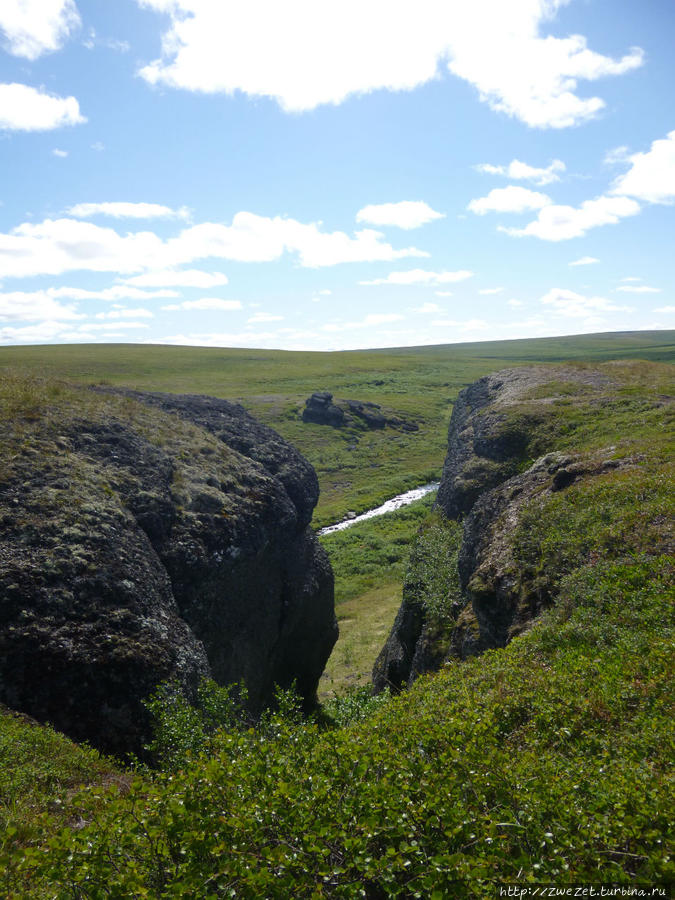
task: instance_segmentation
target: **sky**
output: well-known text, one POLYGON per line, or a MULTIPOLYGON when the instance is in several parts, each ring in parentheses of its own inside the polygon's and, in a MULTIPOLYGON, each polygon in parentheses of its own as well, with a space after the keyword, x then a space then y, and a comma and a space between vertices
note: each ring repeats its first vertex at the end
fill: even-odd
POLYGON ((675 327, 675 1, 661 0, 272 0, 0 0, 0 345, 120 342, 310 350, 357 349, 675 327))

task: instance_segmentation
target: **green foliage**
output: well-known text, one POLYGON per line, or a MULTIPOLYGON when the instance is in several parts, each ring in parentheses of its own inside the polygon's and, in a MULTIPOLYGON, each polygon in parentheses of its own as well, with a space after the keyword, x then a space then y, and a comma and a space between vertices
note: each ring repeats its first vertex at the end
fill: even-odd
MULTIPOLYGON (((673 759, 675 748, 672 702, 674 580, 669 531, 671 439, 652 368, 639 363, 609 368, 624 386, 571 403, 563 388, 547 425, 557 445, 623 460, 623 466, 573 485, 525 510, 512 540, 523 584, 545 588, 557 602, 529 631, 504 649, 450 665, 396 698, 374 700, 361 691, 326 706, 335 728, 304 720, 291 693, 254 728, 238 717, 231 693, 207 684, 194 708, 170 693, 158 699, 158 752, 168 769, 136 778, 126 793, 100 786, 91 756, 82 757, 82 781, 93 785, 66 803, 73 816, 48 817, 16 835, 10 818, 0 855, 1 891, 15 898, 322 897, 486 898, 494 893, 494 881, 670 883, 675 876, 672 853, 673 759)), ((437 430, 461 381, 503 365, 507 344, 483 345, 483 359, 465 363, 478 349, 444 348, 363 354, 289 356, 279 392, 300 402, 306 392, 322 386, 377 402, 416 390, 437 430), (371 381, 372 394, 358 396, 371 381)), ((145 386, 200 390, 251 382, 249 401, 272 370, 280 372, 273 353, 182 350, 166 357, 156 348, 143 348, 145 386)), ((456 551, 456 529, 434 516, 428 520, 415 561, 421 601, 442 616, 447 612, 453 566, 441 577, 438 571, 456 551)), ((50 738, 13 754, 21 739, 10 730, 4 758, 10 768, 1 789, 17 803, 11 782, 30 792, 30 777, 37 773, 36 806, 45 808, 53 771, 69 786, 70 756, 58 763, 50 738)), ((628 354, 639 339, 590 336, 513 345, 518 360, 546 349, 550 357, 586 353, 628 354)), ((101 373, 115 381, 138 377, 139 355, 130 347, 108 356, 79 355, 82 378, 101 373)), ((403 553, 388 564, 389 543, 359 548, 355 534, 335 554, 347 564, 351 554, 367 564, 369 578, 400 570, 403 553)), ((354 452, 319 435, 312 452, 327 453, 322 485, 338 484, 340 460, 354 452)), ((360 474, 360 485, 340 488, 325 509, 350 509, 353 497, 384 482, 375 468, 360 474)), ((419 451, 405 444, 400 468, 419 451)), ((419 519, 406 521, 401 550, 419 519)))
POLYGON ((38 838, 41 832, 36 825, 36 818, 48 808, 57 822, 73 817, 76 811, 71 800, 74 791, 87 783, 123 783, 126 777, 114 763, 84 745, 78 746, 49 727, 39 725, 26 717, 13 713, 0 705, 0 850, 12 855, 15 847, 38 838))
POLYGON ((341 727, 368 719, 389 701, 389 690, 373 695, 371 686, 354 686, 342 695, 331 698, 323 704, 323 711, 328 720, 334 724, 341 727))
POLYGON ((254 729, 214 731, 209 755, 196 758, 181 770, 134 782, 127 797, 91 792, 78 800, 87 824, 79 830, 63 829, 12 861, 9 896, 120 897, 484 897, 493 893, 493 881, 663 883, 675 876, 669 842, 673 794, 671 765, 675 734, 669 712, 673 658, 672 609, 665 608, 673 586, 672 560, 640 555, 633 560, 587 565, 561 579, 560 602, 532 631, 503 650, 448 667, 439 676, 420 679, 409 692, 385 702, 363 717, 365 697, 354 697, 355 716, 344 702, 345 725, 329 729, 273 712, 263 733, 254 729))
MULTIPOLYGON (((195 702, 191 703, 175 682, 162 683, 145 703, 151 717, 152 737, 146 749, 155 765, 165 770, 175 770, 186 763, 190 757, 208 751, 214 734, 219 729, 240 729, 249 727, 253 724, 246 707, 248 697, 245 685, 220 686, 211 679, 204 679, 199 686, 195 702)), ((289 705, 283 694, 278 695, 288 713, 289 705)))
POLYGON ((436 510, 427 518, 422 527, 412 550, 405 578, 405 594, 409 601, 420 604, 428 613, 430 621, 440 623, 453 618, 453 604, 461 599, 461 593, 457 563, 462 534, 462 528, 460 523, 445 518, 436 510))

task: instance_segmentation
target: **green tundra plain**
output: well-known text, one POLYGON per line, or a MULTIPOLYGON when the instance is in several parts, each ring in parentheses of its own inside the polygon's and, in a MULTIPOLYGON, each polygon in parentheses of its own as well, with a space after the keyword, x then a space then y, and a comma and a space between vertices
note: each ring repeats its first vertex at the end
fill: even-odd
POLYGON ((7 897, 489 897, 499 882, 666 884, 675 876, 671 847, 675 737, 672 723, 673 619, 672 522, 673 429, 666 402, 673 392, 674 332, 661 331, 326 354, 127 345, 0 348, 0 420, 16 422, 43 414, 61 381, 185 393, 206 393, 237 401, 296 445, 317 469, 322 493, 313 524, 317 529, 440 476, 452 404, 460 389, 484 374, 517 365, 567 362, 611 372, 619 388, 592 398, 560 392, 546 434, 534 435, 530 446, 583 451, 606 447, 642 462, 557 494, 512 536, 525 574, 555 586, 556 603, 532 630, 502 649, 423 678, 400 696, 371 698, 361 689, 398 607, 415 534, 433 520, 432 496, 402 511, 323 538, 336 574, 336 609, 342 632, 322 683, 323 714, 303 721, 291 696, 280 697, 279 709, 254 727, 230 711, 216 724, 205 715, 219 689, 211 685, 202 711, 156 699, 158 769, 109 760, 5 709, 0 716, 0 889, 7 897), (337 398, 372 402, 419 425, 418 432, 309 425, 299 419, 306 398, 315 390, 330 390, 337 398))

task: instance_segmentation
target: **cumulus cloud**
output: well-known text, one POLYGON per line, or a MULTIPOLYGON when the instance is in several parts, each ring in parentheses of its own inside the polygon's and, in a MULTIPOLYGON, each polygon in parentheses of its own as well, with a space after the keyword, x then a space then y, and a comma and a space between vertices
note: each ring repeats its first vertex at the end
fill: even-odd
POLYGON ((232 311, 242 309, 242 303, 238 300, 231 300, 219 298, 206 297, 195 300, 184 301, 179 304, 174 304, 161 307, 164 310, 171 311, 184 310, 217 311, 232 311))
POLYGON ((623 218, 637 214, 641 208, 636 201, 626 197, 611 197, 603 195, 592 200, 584 201, 579 208, 563 205, 549 205, 540 210, 538 218, 523 228, 507 228, 499 225, 499 230, 516 237, 532 236, 549 241, 560 241, 582 236, 590 229, 608 224, 616 224, 623 218))
POLYGON ((167 243, 168 257, 181 264, 200 258, 220 257, 243 262, 261 262, 279 259, 285 252, 297 253, 302 266, 315 268, 347 262, 388 261, 406 257, 425 257, 430 254, 412 247, 397 250, 384 241, 382 233, 369 229, 355 232, 353 237, 343 232, 323 232, 317 223, 302 223, 290 218, 279 217, 269 218, 246 212, 239 212, 234 217, 230 226, 213 223, 203 223, 186 230, 177 238, 167 243))
POLYGON ((551 307, 552 312, 562 317, 585 318, 592 314, 600 312, 632 312, 634 308, 626 306, 620 306, 603 297, 588 297, 569 290, 553 288, 539 300, 542 304, 551 307))
POLYGON ((83 318, 78 312, 74 305, 62 305, 45 291, 35 291, 31 292, 14 292, 0 293, 0 321, 6 321, 10 320, 19 321, 65 320, 73 320, 83 318))
POLYGON ((468 270, 448 271, 437 272, 419 269, 391 272, 388 276, 371 280, 359 281, 360 285, 375 285, 392 284, 399 285, 455 283, 472 277, 474 273, 468 270))
POLYGON ((356 216, 357 222, 363 222, 380 226, 393 226, 408 230, 416 228, 436 219, 444 218, 445 214, 435 211, 424 201, 402 201, 394 203, 387 203, 376 205, 369 205, 359 210, 356 216))
POLYGON ((675 306, 669 305, 654 309, 654 312, 659 313, 675 313, 675 306))
POLYGON ((472 200, 466 208, 479 215, 483 215, 489 212, 506 212, 519 213, 527 211, 537 210, 551 203, 551 199, 545 194, 517 186, 508 186, 504 188, 493 189, 487 196, 472 200))
POLYGON ((69 156, 68 151, 63 150, 58 148, 54 148, 52 151, 52 155, 53 155, 59 158, 65 158, 69 156))
POLYGON ((622 74, 640 66, 644 56, 636 47, 618 60, 592 51, 582 35, 559 38, 539 33, 542 27, 567 0, 475 0, 470 4, 440 0, 420 0, 411 16, 409 4, 392 4, 386 0, 344 0, 319 4, 304 0, 289 0, 281 5, 259 0, 242 3, 206 3, 201 0, 137 0, 142 5, 169 15, 170 25, 162 40, 163 55, 139 70, 147 82, 207 93, 244 94, 275 99, 286 111, 301 112, 375 90, 411 90, 437 77, 442 66, 475 87, 481 100, 491 107, 536 127, 568 127, 593 117, 606 105, 600 97, 581 97, 576 93, 580 81, 622 74))
POLYGON ((477 292, 482 295, 494 295, 500 293, 504 291, 504 287, 496 287, 494 288, 487 288, 481 289, 477 292))
POLYGON ((159 271, 151 271, 135 276, 123 279, 124 284, 142 287, 162 286, 173 287, 192 287, 204 289, 228 284, 228 278, 224 273, 216 272, 207 272, 193 269, 179 270, 166 269, 159 271))
POLYGON ((0 31, 4 34, 3 46, 12 55, 34 60, 45 53, 59 49, 67 39, 80 25, 80 18, 75 3, 71 0, 2 0, 0 7, 0 31))
POLYGON ((561 180, 559 173, 566 171, 566 165, 560 160, 554 158, 548 167, 542 168, 534 167, 514 158, 508 166, 485 164, 480 164, 475 167, 478 171, 488 174, 502 175, 515 180, 529 180, 540 186, 561 180))
POLYGON ((675 129, 664 138, 653 142, 649 151, 628 156, 631 166, 627 172, 616 179, 610 191, 612 195, 630 196, 651 203, 662 203, 669 204, 675 202, 675 129))
POLYGON ((73 96, 65 97, 56 96, 21 83, 1 83, 0 88, 0 130, 15 131, 46 131, 69 125, 81 124, 87 121, 80 111, 77 99, 73 96))
POLYGON ((116 218, 137 218, 141 219, 158 218, 180 218, 184 219, 189 217, 189 211, 184 207, 177 210, 159 204, 140 202, 101 202, 99 203, 82 203, 74 205, 67 209, 68 214, 77 218, 89 218, 97 215, 101 215, 116 218))
POLYGON ((391 261, 406 257, 425 257, 430 254, 412 247, 396 249, 384 240, 380 232, 369 230, 358 231, 352 237, 343 232, 323 232, 317 223, 304 223, 282 217, 268 218, 245 212, 235 214, 231 225, 207 222, 184 229, 178 236, 164 240, 151 231, 129 232, 123 235, 111 228, 71 218, 47 219, 40 223, 23 223, 7 233, 0 233, 0 277, 22 277, 44 274, 54 275, 73 270, 106 271, 128 274, 167 270, 172 267, 211 257, 247 262, 276 261, 285 253, 295 253, 303 267, 320 267, 349 262, 391 261))
POLYGON ((576 260, 569 262, 568 265, 572 267, 589 265, 599 263, 599 259, 589 256, 584 256, 576 260))

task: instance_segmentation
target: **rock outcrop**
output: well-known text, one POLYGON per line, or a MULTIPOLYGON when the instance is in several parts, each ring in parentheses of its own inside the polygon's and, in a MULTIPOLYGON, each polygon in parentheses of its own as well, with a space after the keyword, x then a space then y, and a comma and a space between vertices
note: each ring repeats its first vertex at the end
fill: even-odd
POLYGON ((436 670, 446 659, 472 656, 506 644, 529 625, 553 600, 547 585, 529 583, 519 572, 512 539, 523 512, 536 498, 565 489, 576 480, 601 474, 626 462, 604 457, 602 453, 586 456, 549 452, 555 445, 555 416, 551 402, 561 394, 583 394, 608 387, 612 380, 597 372, 569 367, 534 367, 506 370, 481 379, 459 393, 450 421, 447 453, 436 505, 446 517, 464 521, 458 556, 458 596, 451 599, 446 617, 440 622, 421 607, 409 585, 404 587, 403 601, 390 635, 375 664, 372 681, 376 690, 410 684, 420 673, 436 670))
POLYGON ((73 390, 59 414, 26 421, 4 435, 5 463, 0 471, 0 701, 72 736, 113 753, 140 752, 149 726, 142 701, 162 679, 176 679, 189 694, 207 674, 221 683, 246 682, 252 712, 257 713, 271 700, 275 684, 296 685, 308 708, 313 703, 319 677, 337 637, 331 566, 308 525, 319 493, 315 472, 294 448, 235 404, 213 398, 116 391, 73 390))
POLYGON ((339 427, 343 426, 352 427, 358 426, 373 430, 383 429, 387 426, 405 432, 415 432, 419 430, 419 424, 399 416, 384 413, 381 406, 373 402, 353 400, 333 400, 333 394, 326 391, 315 392, 306 400, 302 415, 302 421, 310 423, 339 427))
POLYGON ((332 393, 325 391, 319 391, 312 394, 306 401, 306 405, 302 415, 302 420, 305 422, 336 427, 341 426, 344 422, 345 416, 343 410, 332 402, 333 397, 332 393))

